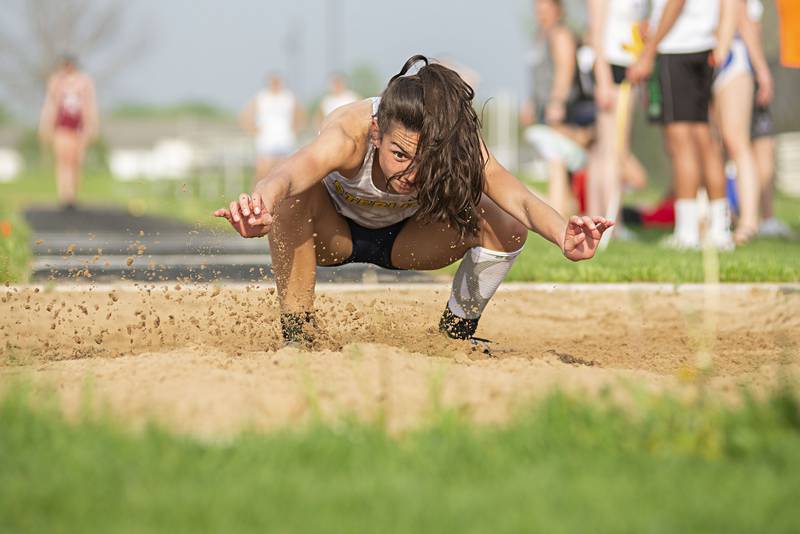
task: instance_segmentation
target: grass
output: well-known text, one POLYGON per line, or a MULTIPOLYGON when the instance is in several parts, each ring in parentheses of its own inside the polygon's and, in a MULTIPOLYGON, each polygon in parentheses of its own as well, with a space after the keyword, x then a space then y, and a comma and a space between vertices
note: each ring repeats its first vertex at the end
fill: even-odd
POLYGON ((7 395, 0 405, 0 531, 10 532, 370 532, 795 532, 800 520, 796 499, 800 488, 800 407, 797 396, 785 390, 766 401, 746 401, 740 408, 724 408, 708 401, 687 405, 666 398, 644 397, 634 409, 623 411, 606 402, 593 403, 556 394, 519 415, 506 426, 472 426, 451 413, 439 412, 422 428, 400 437, 389 437, 379 424, 361 423, 318 424, 267 434, 243 434, 224 443, 201 442, 153 427, 135 434, 107 418, 87 416, 68 424, 53 407, 43 408, 23 393, 7 395))
MULTIPOLYGON (((703 258, 701 252, 689 252, 669 251, 660 247, 657 242, 666 234, 657 231, 639 232, 639 240, 630 242, 615 241, 605 250, 589 261, 573 263, 564 259, 558 248, 543 240, 530 235, 523 252, 506 280, 514 281, 610 283, 627 282, 700 283, 704 281, 703 258)), ((800 241, 789 242, 776 239, 759 239, 730 253, 724 253, 719 256, 720 282, 800 282, 800 241)))
POLYGON ((19 282, 26 281, 29 269, 30 253, 29 243, 30 235, 29 229, 17 212, 8 206, 2 196, 0 196, 0 282, 19 282))
MULTIPOLYGON (((160 215, 178 218, 188 223, 212 226, 220 223, 210 215, 213 210, 227 203, 231 199, 220 188, 220 178, 216 176, 195 176, 182 180, 166 180, 158 181, 140 180, 121 182, 113 179, 107 170, 100 168, 90 168, 84 173, 79 193, 79 203, 89 205, 114 205, 122 207, 134 215, 160 215)), ((19 211, 31 203, 56 205, 55 179, 50 171, 35 167, 27 170, 15 182, 0 184, 0 197, 9 208, 19 211)), ((245 186, 249 186, 249 177, 242 176, 235 180, 235 195, 241 192, 245 186)))
MULTIPOLYGON (((509 281, 564 282, 662 282, 673 283, 702 282, 704 278, 701 253, 667 251, 657 245, 664 232, 648 231, 639 233, 639 240, 634 242, 613 242, 606 251, 590 261, 574 264, 564 259, 556 247, 534 235, 529 236, 525 249, 509 275, 509 281)), ((224 228, 226 222, 210 217, 211 211, 225 204, 239 192, 249 187, 249 177, 243 176, 234 181, 227 194, 221 190, 219 176, 196 176, 186 180, 153 182, 149 181, 119 182, 112 179, 107 171, 94 169, 86 172, 79 199, 86 204, 121 205, 134 215, 152 214, 175 217, 189 223, 224 228)), ((760 239, 747 246, 720 257, 720 282, 800 282, 800 241, 790 241, 760 239)), ((47 171, 32 168, 14 183, 0 185, 0 198, 6 214, 17 212, 30 203, 52 203, 55 196, 54 180, 47 171)), ((800 234, 800 200, 778 197, 776 207, 777 214, 800 234)), ((28 252, 20 252, 12 260, 16 273, 25 263, 28 252)), ((25 275, 15 274, 13 280, 25 275)))

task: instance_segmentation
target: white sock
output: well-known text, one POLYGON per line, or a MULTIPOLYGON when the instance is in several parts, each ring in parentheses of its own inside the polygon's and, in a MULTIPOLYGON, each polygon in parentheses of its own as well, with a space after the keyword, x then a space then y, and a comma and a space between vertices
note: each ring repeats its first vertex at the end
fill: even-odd
POLYGON ((711 200, 709 204, 709 234, 717 236, 727 234, 730 230, 730 213, 727 199, 723 198, 721 199, 711 200))
POLYGON ((512 252, 499 252, 480 247, 473 247, 467 251, 458 269, 453 281, 451 295, 448 302, 448 307, 453 314, 459 317, 469 319, 478 319, 488 303, 511 268, 522 249, 512 252))
POLYGON ((680 199, 675 201, 675 236, 682 241, 695 243, 699 241, 699 208, 696 199, 680 199))

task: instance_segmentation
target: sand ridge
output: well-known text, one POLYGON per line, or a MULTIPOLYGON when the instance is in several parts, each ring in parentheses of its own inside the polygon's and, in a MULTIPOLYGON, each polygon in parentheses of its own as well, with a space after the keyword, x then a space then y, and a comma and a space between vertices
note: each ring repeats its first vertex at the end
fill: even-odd
POLYGON ((70 291, 10 287, 0 288, 0 377, 26 377, 57 391, 67 410, 77 410, 88 383, 96 401, 136 425, 152 417, 179 431, 211 436, 228 435, 246 428, 274 428, 319 416, 328 419, 344 414, 385 420, 391 429, 403 430, 422 420, 437 404, 452 408, 477 421, 504 421, 516 408, 556 387, 591 393, 624 384, 656 391, 673 387, 690 377, 700 351, 713 353, 713 383, 722 392, 743 383, 760 388, 774 383, 782 371, 800 366, 800 294, 757 290, 726 293, 711 301, 702 293, 592 291, 586 292, 506 291, 497 294, 483 316, 478 335, 494 340, 496 358, 489 359, 462 342, 450 341, 435 330, 448 293, 446 289, 387 288, 378 290, 324 293, 318 296, 319 344, 312 352, 282 347, 279 334, 277 297, 273 288, 140 284, 133 291, 109 287, 70 291))

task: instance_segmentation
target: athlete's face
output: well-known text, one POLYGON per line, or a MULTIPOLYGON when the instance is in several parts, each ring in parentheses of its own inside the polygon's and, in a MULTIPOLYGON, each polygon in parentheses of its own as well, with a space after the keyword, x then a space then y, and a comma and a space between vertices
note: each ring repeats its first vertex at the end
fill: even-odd
POLYGON ((415 186, 416 173, 412 173, 393 178, 406 170, 415 156, 420 133, 405 129, 400 123, 393 121, 387 131, 381 136, 375 136, 375 141, 380 168, 387 180, 389 191, 400 194, 410 194, 414 192, 415 186))

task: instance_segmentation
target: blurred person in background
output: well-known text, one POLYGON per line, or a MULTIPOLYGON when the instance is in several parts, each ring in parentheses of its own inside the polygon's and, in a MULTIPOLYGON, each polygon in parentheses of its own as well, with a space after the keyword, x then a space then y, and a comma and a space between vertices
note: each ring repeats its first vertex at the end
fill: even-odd
MULTIPOLYGON (((532 85, 531 98, 523 104, 520 116, 521 123, 526 127, 525 138, 548 163, 548 197, 550 205, 563 216, 576 212, 572 206, 569 183, 569 173, 575 173, 583 169, 587 160, 586 148, 593 137, 594 105, 585 87, 580 84, 577 40, 563 22, 563 8, 560 0, 535 0, 535 12, 538 25, 536 45, 532 52, 532 85)), ((591 71, 591 60, 585 70, 591 71)))
POLYGON ((41 111, 38 132, 42 144, 52 146, 54 153, 58 200, 63 210, 74 210, 81 176, 81 167, 87 146, 97 137, 99 125, 94 82, 88 75, 79 70, 77 58, 66 53, 48 80, 45 99, 41 111))
MULTIPOLYGON (((591 42, 596 54, 594 67, 596 112, 596 138, 590 154, 587 203, 589 213, 602 213, 608 218, 617 220, 621 201, 624 176, 629 175, 634 187, 643 187, 646 180, 646 174, 636 158, 630 152, 629 144, 635 97, 621 90, 621 86, 626 80, 626 70, 636 59, 635 43, 641 36, 640 25, 647 19, 647 0, 589 0, 588 7, 591 42)), ((631 238, 632 234, 618 223, 613 234, 617 238, 631 238)))
POLYGON ((322 124, 324 118, 336 109, 342 106, 353 102, 361 98, 358 94, 348 88, 345 78, 341 73, 333 73, 329 79, 328 90, 321 100, 315 121, 315 126, 318 127, 322 124))
POLYGON ((705 237, 708 242, 719 250, 731 250, 735 247, 730 228, 730 221, 723 164, 719 151, 715 150, 709 123, 709 112, 714 65, 721 65, 728 54, 736 25, 734 0, 653 0, 649 30, 641 56, 628 70, 627 77, 634 83, 642 82, 652 74, 657 55, 665 141, 672 163, 673 185, 676 198, 674 233, 662 242, 666 247, 680 249, 696 249, 700 247, 700 213, 697 195, 700 185, 704 183, 709 200, 708 224, 705 237))
POLYGON ((759 105, 767 106, 772 95, 772 78, 759 39, 752 27, 752 17, 760 18, 763 8, 759 0, 734 0, 738 32, 732 42, 729 54, 719 67, 713 85, 713 117, 717 132, 723 143, 728 157, 732 159, 735 167, 736 182, 735 207, 739 210, 733 238, 738 246, 754 238, 759 228, 759 205, 760 189, 758 169, 751 140, 751 126, 753 115, 753 101, 757 97, 759 105), (755 94, 755 81, 760 87, 759 95, 755 94), (744 38, 747 34, 747 44, 744 38))
POLYGON ((773 206, 774 192, 775 156, 774 123, 770 109, 774 91, 774 84, 769 65, 766 59, 762 44, 762 36, 761 19, 765 8, 760 0, 747 0, 746 16, 741 17, 739 31, 742 39, 746 45, 750 61, 755 77, 755 86, 753 108, 750 129, 750 134, 759 184, 759 208, 761 219, 758 230, 759 235, 765 237, 777 237, 792 238, 793 233, 789 226, 775 216, 773 206))
POLYGON ((304 120, 303 108, 293 93, 284 86, 283 78, 277 74, 271 74, 267 80, 267 87, 257 93, 241 112, 240 123, 245 130, 255 136, 256 159, 256 181, 266 175, 276 164, 295 150, 297 143, 297 134, 304 120))

